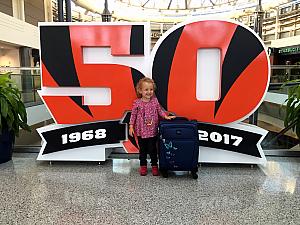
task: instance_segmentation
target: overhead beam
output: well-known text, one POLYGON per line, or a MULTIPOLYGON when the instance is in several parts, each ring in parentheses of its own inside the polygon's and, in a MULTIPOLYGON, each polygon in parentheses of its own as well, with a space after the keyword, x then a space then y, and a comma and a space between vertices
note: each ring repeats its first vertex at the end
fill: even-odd
POLYGON ((170 0, 169 4, 167 9, 170 9, 171 4, 173 0, 170 0))
POLYGON ((143 7, 151 0, 147 0, 142 6, 143 7))

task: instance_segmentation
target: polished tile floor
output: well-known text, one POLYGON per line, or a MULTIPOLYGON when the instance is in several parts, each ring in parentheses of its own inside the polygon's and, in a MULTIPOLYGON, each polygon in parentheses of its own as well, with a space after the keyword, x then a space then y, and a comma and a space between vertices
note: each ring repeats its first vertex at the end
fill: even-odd
POLYGON ((300 158, 268 158, 268 164, 264 169, 256 166, 252 168, 248 165, 235 165, 205 164, 200 167, 198 180, 193 180, 189 174, 183 173, 173 174, 167 179, 160 177, 154 177, 149 173, 145 178, 138 175, 138 161, 134 159, 130 160, 119 159, 109 160, 101 165, 96 163, 70 162, 56 162, 51 165, 45 162, 35 162, 36 154, 14 154, 13 161, 0 165, 0 224, 13 224, 28 225, 39 224, 43 225, 52 224, 112 224, 117 225, 136 224, 140 225, 145 224, 153 225, 157 224, 180 225, 189 224, 193 225, 200 224, 300 224, 300 158))

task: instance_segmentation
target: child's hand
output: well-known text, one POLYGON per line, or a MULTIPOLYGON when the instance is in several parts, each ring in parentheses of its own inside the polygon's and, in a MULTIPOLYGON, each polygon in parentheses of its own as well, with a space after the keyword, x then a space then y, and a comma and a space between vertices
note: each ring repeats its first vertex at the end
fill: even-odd
POLYGON ((133 137, 134 135, 134 129, 132 125, 130 125, 129 128, 129 135, 133 137))
POLYGON ((167 114, 164 118, 168 120, 170 120, 176 118, 176 116, 167 116, 167 114))

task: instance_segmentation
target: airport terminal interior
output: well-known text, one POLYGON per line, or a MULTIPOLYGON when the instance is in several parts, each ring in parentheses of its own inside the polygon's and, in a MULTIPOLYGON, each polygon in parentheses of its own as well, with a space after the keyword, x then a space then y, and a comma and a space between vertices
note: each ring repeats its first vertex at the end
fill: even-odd
MULTIPOLYGON (((300 68, 300 0, 132 0, 0 0, 0 78, 7 74, 20 91, 27 115, 27 123, 31 130, 19 129, 19 136, 15 138, 12 150, 12 160, 0 164, 0 224, 18 224, 23 225, 42 224, 205 224, 300 224, 300 144, 299 140, 300 128, 299 100, 300 68), (161 38, 177 26, 189 20, 215 20, 233 21, 246 27, 262 39, 270 64, 270 74, 268 88, 258 108, 250 115, 239 122, 268 131, 259 144, 266 159, 265 163, 221 162, 198 161, 198 179, 193 179, 190 172, 184 171, 170 172, 168 178, 152 175, 149 158, 147 176, 139 176, 139 154, 135 152, 129 154, 119 147, 111 149, 105 160, 37 160, 44 143, 37 130, 53 126, 57 123, 38 92, 44 84, 40 74, 46 70, 42 66, 41 55, 39 22, 55 24, 62 22, 75 23, 135 23, 146 22, 150 25, 149 40, 149 50, 155 50, 161 38), (294 120, 287 122, 289 99, 294 90, 299 91, 294 96, 298 102, 295 106, 294 120)), ((0 122, 5 110, 0 97, 0 122)), ((201 145, 199 153, 201 159, 201 145)))

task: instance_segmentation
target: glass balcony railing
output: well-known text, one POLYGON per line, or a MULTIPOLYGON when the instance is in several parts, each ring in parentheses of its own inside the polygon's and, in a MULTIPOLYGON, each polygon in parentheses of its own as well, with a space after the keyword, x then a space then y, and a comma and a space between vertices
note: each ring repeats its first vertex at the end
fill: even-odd
MULTIPOLYGON (((9 72, 11 73, 11 77, 15 82, 22 93, 22 97, 24 102, 28 105, 33 104, 41 104, 42 102, 38 94, 37 95, 37 90, 41 90, 40 68, 36 67, 0 67, 0 74, 4 73, 9 72)), ((287 66, 285 65, 275 65, 271 67, 271 73, 270 84, 268 92, 278 93, 283 94, 287 94, 288 86, 281 88, 282 85, 287 81, 293 80, 300 79, 300 65, 287 66)))
POLYGON ((9 72, 10 74, 11 79, 15 82, 22 94, 22 99, 25 104, 25 106, 30 106, 35 105, 42 104, 42 101, 40 97, 36 91, 41 89, 41 83, 40 68, 34 68, 36 67, 31 68, 23 67, 0 67, 0 74, 6 73, 9 72))
POLYGON ((284 125, 285 111, 286 108, 284 104, 285 100, 287 97, 288 89, 292 86, 296 85, 300 85, 300 82, 293 82, 289 84, 285 84, 288 81, 300 80, 300 65, 273 65, 271 69, 270 86, 269 84, 268 94, 273 93, 272 97, 262 103, 258 109, 258 126, 263 128, 269 131, 268 135, 265 138, 262 143, 262 148, 265 150, 284 150, 290 152, 300 152, 299 140, 295 132, 290 129, 286 129, 284 125), (286 86, 282 87, 283 83, 286 86))
MULTIPOLYGON (((275 94, 275 102, 265 100, 258 109, 258 126, 263 128, 269 131, 268 135, 262 143, 263 150, 276 149, 280 150, 284 149, 290 151, 299 151, 300 154, 299 140, 296 135, 292 130, 285 130, 284 123, 285 109, 284 100, 287 96, 287 91, 289 87, 281 88, 282 84, 291 80, 300 79, 300 66, 296 65, 297 66, 272 66, 270 84, 268 92, 275 94)), ((41 89, 41 85, 40 68, 12 68, 10 67, 0 68, 0 74, 6 72, 11 72, 11 77, 16 83, 22 92, 22 98, 26 106, 28 107, 33 105, 42 104, 41 99, 36 91, 41 89)), ((248 120, 243 121, 248 123, 248 120)))
POLYGON ((300 78, 300 65, 273 65, 271 68, 271 73, 269 90, 267 91, 275 93, 287 94, 287 91, 290 85, 288 85, 283 88, 281 88, 281 87, 285 82, 295 80, 299 80, 300 78))

